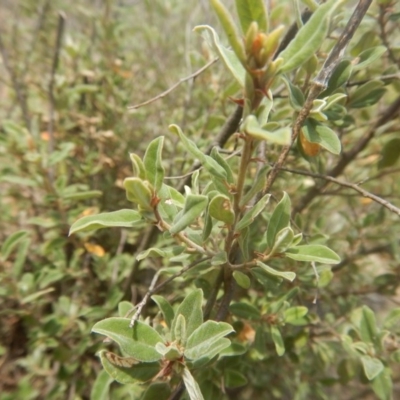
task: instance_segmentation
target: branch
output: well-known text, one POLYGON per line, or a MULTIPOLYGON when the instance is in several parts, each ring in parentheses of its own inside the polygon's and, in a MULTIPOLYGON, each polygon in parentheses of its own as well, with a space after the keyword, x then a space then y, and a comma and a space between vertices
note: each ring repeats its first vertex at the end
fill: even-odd
POLYGON ((128 106, 128 110, 137 109, 141 107, 152 103, 168 95, 169 94, 181 84, 192 79, 194 79, 212 65, 217 62, 219 58, 217 57, 210 61, 204 66, 192 74, 184 78, 182 78, 176 83, 165 91, 158 95, 146 101, 132 106, 128 106))
MULTIPOLYGON (((395 117, 400 111, 400 95, 393 104, 391 104, 381 115, 372 126, 370 130, 362 137, 359 140, 348 152, 343 152, 339 161, 327 174, 328 176, 335 177, 339 176, 344 170, 350 162, 352 162, 359 153, 364 150, 370 141, 374 136, 377 129, 395 117)), ((293 210, 293 215, 302 211, 320 192, 327 184, 326 182, 320 185, 312 187, 300 200, 293 210)))
POLYGON ((146 293, 140 303, 139 303, 134 307, 137 309, 136 313, 132 316, 131 321, 129 326, 132 328, 137 320, 139 319, 141 312, 143 308, 146 304, 150 296, 162 289, 166 285, 178 277, 182 275, 187 271, 192 268, 204 261, 205 261, 211 257, 207 257, 209 258, 204 258, 196 261, 184 267, 177 273, 173 275, 169 278, 155 287, 159 276, 163 271, 162 269, 156 272, 148 289, 146 293))
MULTIPOLYGON (((49 99, 49 116, 48 129, 49 139, 48 150, 50 155, 54 150, 54 115, 55 103, 54 88, 55 76, 58 66, 59 62, 59 58, 62 40, 65 23, 66 16, 63 12, 59 12, 58 19, 58 23, 56 41, 54 52, 51 72, 49 85, 48 89, 49 99)), ((53 167, 49 167, 49 178, 51 182, 53 179, 54 175, 53 167)))
POLYGON ((297 117, 292 130, 291 144, 283 147, 278 159, 268 177, 266 185, 262 194, 269 192, 278 174, 288 155, 292 145, 300 132, 302 126, 309 114, 313 106, 313 102, 326 87, 332 72, 340 61, 347 45, 349 43, 372 1, 373 0, 360 0, 345 28, 340 37, 331 51, 321 70, 313 81, 309 93, 305 102, 297 117))
POLYGON ((11 65, 9 61, 8 55, 3 42, 1 32, 0 33, 0 52, 2 56, 5 68, 10 76, 13 88, 16 94, 18 101, 21 110, 25 125, 29 132, 31 131, 31 124, 26 96, 25 97, 24 91, 15 71, 11 65))
POLYGON ((321 174, 313 173, 306 171, 291 169, 282 167, 281 170, 282 170, 296 174, 313 177, 314 178, 326 180, 326 181, 335 183, 341 186, 353 189, 365 197, 371 199, 377 203, 388 209, 392 212, 400 216, 400 209, 396 207, 386 200, 363 189, 356 184, 351 183, 340 180, 335 178, 331 176, 321 174))

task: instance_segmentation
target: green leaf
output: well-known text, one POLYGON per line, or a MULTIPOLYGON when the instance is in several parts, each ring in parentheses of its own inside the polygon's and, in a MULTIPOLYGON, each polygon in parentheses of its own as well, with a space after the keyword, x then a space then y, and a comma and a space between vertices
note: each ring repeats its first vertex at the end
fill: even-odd
POLYGON ((98 374, 94 383, 92 387, 90 396, 90 400, 108 400, 109 398, 109 389, 110 385, 114 379, 104 370, 103 370, 98 373, 98 374))
POLYGON ((375 393, 380 400, 393 400, 393 384, 391 376, 391 368, 384 368, 384 370, 372 381, 371 385, 375 393))
POLYGON ((180 138, 183 143, 186 150, 190 152, 193 156, 197 158, 203 166, 211 175, 219 178, 225 180, 227 179, 226 173, 223 167, 222 167, 211 157, 206 155, 201 151, 199 150, 194 142, 187 138, 185 136, 180 128, 176 125, 170 125, 169 127, 170 131, 176 133, 180 138))
POLYGON ((231 325, 224 322, 217 322, 209 320, 204 323, 200 326, 188 337, 184 354, 188 359, 195 360, 202 358, 207 358, 211 359, 219 353, 223 349, 230 345, 230 341, 227 339, 223 341, 219 340, 234 331, 231 325))
POLYGON ((277 233, 275 239, 273 247, 271 251, 271 254, 283 253, 284 252, 292 245, 294 236, 294 233, 291 227, 286 227, 277 233))
POLYGON ((123 184, 126 191, 126 196, 128 200, 139 205, 143 210, 151 211, 153 209, 152 202, 153 195, 154 189, 148 181, 133 177, 134 178, 125 178, 123 184))
POLYGON ((374 344, 378 349, 380 345, 379 334, 377 327, 377 323, 374 312, 367 306, 362 306, 362 316, 360 322, 360 333, 361 339, 365 342, 374 344))
POLYGON ((288 280, 292 282, 295 279, 296 275, 294 272, 288 271, 284 272, 276 270, 261 262, 262 261, 256 261, 257 265, 267 272, 269 274, 275 276, 280 277, 284 279, 288 280))
POLYGON ((173 338, 174 336, 176 343, 180 344, 185 342, 187 337, 186 330, 186 321, 183 315, 181 314, 180 313, 177 317, 174 327, 173 338))
POLYGON ((224 372, 224 381, 225 387, 230 388, 236 388, 241 387, 247 384, 248 382, 247 378, 241 373, 235 370, 227 369, 224 372))
POLYGON ((265 33, 268 31, 268 18, 266 6, 264 0, 235 0, 236 4, 236 8, 243 34, 246 34, 250 25, 254 21, 256 21, 261 31, 265 33))
POLYGON ((295 37, 286 48, 279 56, 285 60, 280 68, 280 72, 289 72, 298 67, 308 60, 313 54, 315 54, 323 42, 328 32, 328 23, 331 13, 344 1, 336 0, 329 0, 325 3, 320 5, 308 21, 298 32, 295 37))
POLYGON ((0 252, 2 256, 1 259, 6 260, 13 250, 18 244, 20 241, 28 236, 28 231, 24 230, 20 230, 16 232, 15 232, 7 237, 3 243, 1 247, 1 251, 0 252))
POLYGON ((174 222, 169 231, 173 235, 183 230, 198 218, 202 212, 206 209, 208 201, 208 197, 203 195, 197 195, 189 194, 186 198, 185 205, 182 214, 181 213, 174 222))
POLYGON ((328 88, 320 94, 321 98, 328 96, 346 83, 347 83, 352 73, 353 65, 350 60, 345 59, 339 62, 339 63, 334 70, 329 80, 328 84, 328 88))
POLYGON ((285 353, 285 348, 283 340, 280 332, 277 326, 273 325, 271 325, 270 328, 270 330, 273 342, 274 342, 275 348, 278 355, 281 356, 285 353))
POLYGON ((169 328, 171 328, 173 319, 174 319, 174 311, 172 307, 168 301, 163 297, 158 295, 155 295, 151 296, 152 299, 157 305, 161 311, 164 317, 166 323, 169 328))
POLYGON ((150 142, 143 159, 147 181, 151 183, 157 193, 161 188, 163 182, 164 176, 164 169, 162 165, 162 153, 164 141, 164 137, 161 136, 150 142))
POLYGON ((133 153, 130 153, 129 155, 132 163, 133 169, 133 171, 136 176, 137 177, 143 180, 146 180, 146 172, 145 167, 143 162, 139 156, 133 153))
POLYGON ((234 178, 233 173, 229 165, 226 161, 219 153, 217 147, 214 147, 211 152, 210 156, 225 170, 227 178, 227 183, 232 184, 235 182, 234 178))
POLYGON ((22 305, 27 304, 28 304, 48 293, 52 292, 56 289, 52 287, 35 292, 21 299, 20 302, 22 305))
POLYGON ((341 151, 341 144, 340 140, 335 132, 331 129, 325 125, 319 123, 313 119, 308 118, 305 123, 302 129, 303 133, 305 137, 308 141, 313 143, 317 143, 333 154, 339 155, 341 151))
POLYGON ((280 231, 284 228, 289 226, 290 222, 291 202, 289 197, 285 191, 282 198, 275 208, 268 224, 267 233, 267 243, 269 248, 272 249, 274 244, 276 235, 280 231))
POLYGON ((363 355, 365 356, 361 356, 361 360, 366 377, 371 381, 372 380, 376 377, 384 370, 384 366, 380 360, 376 358, 373 358, 367 355, 363 355))
POLYGON ((350 97, 348 107, 353 108, 361 108, 368 107, 377 103, 386 91, 386 89, 383 82, 379 80, 371 80, 357 88, 354 93, 350 97))
POLYGON ((155 349, 155 345, 159 342, 163 342, 162 337, 151 327, 139 321, 136 321, 134 327, 130 329, 130 319, 114 317, 112 318, 108 318, 98 322, 92 327, 92 332, 99 333, 108 337, 115 341, 120 347, 123 353, 138 360, 138 361, 149 362, 160 360, 160 355, 155 349))
POLYGON ((273 95, 271 91, 269 89, 268 93, 269 97, 265 96, 263 98, 257 110, 257 118, 259 123, 262 128, 265 128, 265 125, 268 123, 270 111, 272 110, 273 104, 273 95))
POLYGON ((242 302, 235 302, 237 303, 232 303, 229 307, 230 312, 235 315, 241 318, 252 320, 258 320, 261 318, 261 314, 259 309, 258 309, 254 306, 248 303, 242 302))
POLYGON ((98 353, 99 355, 103 366, 106 372, 116 381, 122 384, 129 384, 139 382, 145 382, 151 380, 160 371, 160 367, 158 362, 154 362, 138 363, 129 368, 123 367, 113 364, 107 359, 106 354, 110 352, 103 350, 98 353))
POLYGON ((268 202, 270 198, 270 194, 267 194, 257 202, 256 205, 251 208, 242 218, 238 223, 236 226, 236 231, 240 232, 242 230, 251 224, 255 219, 264 209, 268 202))
POLYGON ((295 306, 297 307, 292 307, 285 310, 284 313, 284 319, 285 323, 289 323, 290 324, 294 322, 295 326, 296 325, 296 321, 304 317, 308 312, 308 308, 303 306, 295 306))
POLYGON ((332 250, 325 246, 321 245, 302 245, 300 246, 292 247, 285 252, 285 256, 286 256, 294 260, 301 261, 318 262, 326 264, 336 264, 340 262, 340 257, 332 250))
POLYGON ((128 314, 128 313, 133 311, 134 307, 132 303, 128 301, 122 301, 118 303, 118 316, 123 318, 127 318, 128 314))
POLYGON ((294 109, 298 111, 301 110, 304 104, 305 100, 304 94, 302 92, 299 87, 293 85, 289 79, 284 78, 283 80, 287 87, 289 94, 289 99, 291 104, 294 109))
POLYGON ((386 317, 384 321, 384 325, 385 329, 389 329, 389 330, 393 329, 397 326, 400 326, 400 308, 393 308, 386 317))
POLYGON ((245 77, 246 71, 242 64, 234 52, 228 49, 221 44, 218 35, 215 30, 211 27, 207 25, 202 25, 195 27, 194 31, 202 32, 202 34, 206 41, 212 44, 230 72, 240 85, 243 89, 245 85, 245 77))
POLYGON ((247 204, 264 188, 266 182, 267 172, 272 168, 268 165, 264 165, 258 172, 254 182, 252 186, 248 192, 244 195, 241 201, 241 207, 245 206, 247 204))
POLYGON ((378 167, 380 169, 392 166, 399 160, 400 156, 400 138, 394 138, 394 139, 387 141, 383 147, 381 155, 381 159, 379 160, 378 167))
POLYGON ((184 345, 187 338, 202 324, 203 320, 202 304, 203 298, 203 291, 200 289, 192 291, 189 295, 188 294, 179 306, 175 313, 175 316, 172 322, 171 329, 172 336, 172 340, 175 340, 175 328, 179 315, 183 315, 186 321, 186 338, 183 338, 182 343, 184 345))
POLYGON ((250 287, 251 283, 250 278, 245 274, 239 271, 234 271, 233 273, 233 277, 238 285, 242 287, 243 288, 247 289, 250 287))
POLYGON ((228 225, 232 225, 234 221, 235 216, 232 205, 230 200, 227 196, 223 195, 217 195, 210 201, 208 211, 209 215, 219 221, 221 221, 228 225))
POLYGON ((168 259, 181 254, 185 250, 185 246, 172 246, 167 248, 161 249, 153 247, 149 248, 146 250, 139 253, 136 257, 137 260, 142 260, 149 257, 157 257, 168 258, 168 259))
POLYGON ((185 386, 189 396, 190 400, 204 400, 204 399, 199 386, 191 374, 189 370, 185 367, 183 371, 182 376, 185 386))
POLYGON ((130 228, 142 225, 142 218, 139 212, 132 210, 127 209, 123 209, 118 211, 87 216, 80 219, 73 223, 69 231, 69 235, 81 231, 91 231, 103 228, 110 227, 121 227, 130 228))
POLYGON ((249 135, 255 139, 259 140, 263 140, 280 145, 289 145, 291 142, 291 127, 285 127, 277 130, 273 132, 268 131, 260 127, 259 123, 257 119, 254 115, 249 115, 246 119, 243 125, 243 130, 249 135))
POLYGON ((241 36, 237 31, 235 23, 227 8, 218 0, 210 0, 211 4, 214 9, 223 28, 227 36, 229 42, 234 52, 240 61, 244 63, 246 62, 246 58, 245 53, 243 42, 241 36))
POLYGON ((381 57, 387 50, 388 49, 384 46, 380 45, 381 46, 376 46, 365 50, 360 53, 357 58, 359 60, 358 62, 354 67, 355 71, 363 69, 381 57))

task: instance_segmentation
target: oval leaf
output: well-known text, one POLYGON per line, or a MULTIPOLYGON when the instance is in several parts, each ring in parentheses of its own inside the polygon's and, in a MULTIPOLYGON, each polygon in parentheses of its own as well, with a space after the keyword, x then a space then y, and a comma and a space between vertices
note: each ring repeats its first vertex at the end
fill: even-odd
POLYGON ((340 257, 332 250, 325 246, 321 245, 301 245, 303 246, 298 246, 288 249, 285 253, 286 256, 294 260, 300 261, 317 262, 328 264, 336 264, 340 262, 340 257))
POLYGON ((69 235, 81 231, 91 231, 103 228, 110 227, 120 227, 131 228, 136 226, 140 226, 142 222, 142 218, 139 212, 134 210, 124 209, 118 211, 87 216, 80 219, 73 223, 69 231, 69 235))

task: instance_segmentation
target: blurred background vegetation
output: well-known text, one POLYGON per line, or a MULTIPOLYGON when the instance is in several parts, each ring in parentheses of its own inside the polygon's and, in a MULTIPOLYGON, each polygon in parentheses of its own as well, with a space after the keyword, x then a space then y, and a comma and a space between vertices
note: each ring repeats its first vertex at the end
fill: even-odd
MULTIPOLYGON (((0 0, 0 241, 3 245, 0 261, 0 399, 88 399, 101 365, 95 354, 103 344, 89 332, 96 321, 115 314, 118 302, 124 299, 136 302, 147 288, 152 275, 144 264, 138 268, 134 260, 141 236, 147 233, 122 230, 104 230, 95 234, 68 237, 69 226, 80 216, 130 207, 122 187, 123 178, 131 175, 129 152, 142 154, 150 140, 164 133, 168 137, 163 156, 168 176, 182 175, 190 165, 176 139, 167 134, 168 125, 175 122, 204 149, 236 106, 227 98, 236 94, 237 89, 221 63, 216 63, 195 79, 181 85, 165 98, 133 111, 128 111, 127 106, 145 101, 159 94, 212 60, 214 56, 192 29, 199 24, 217 25, 207 1, 153 0, 38 0, 0 0)), ((376 204, 341 187, 331 186, 307 203, 301 224, 315 244, 329 234, 330 244, 343 258, 342 264, 322 274, 325 287, 319 291, 315 315, 327 323, 310 334, 319 337, 329 333, 329 327, 357 306, 368 303, 383 319, 392 307, 400 305, 398 290, 400 271, 399 218, 376 204)), ((400 52, 398 22, 399 10, 394 10, 384 39, 379 25, 380 9, 376 4, 354 38, 350 51, 353 57, 374 46, 390 44, 390 51, 367 67, 353 72, 348 90, 353 92, 362 81, 386 77, 371 103, 352 108, 344 125, 337 128, 345 148, 352 145, 370 125, 399 95, 400 52)), ((399 164, 398 119, 393 119, 344 174, 349 182, 365 182, 365 188, 399 205, 399 164), (382 148, 389 154, 391 162, 383 161, 382 148)), ((274 398, 289 398, 282 386, 297 385, 300 392, 304 381, 318 385, 323 371, 332 376, 333 350, 315 340, 303 353, 279 359, 274 353, 273 344, 268 345, 268 363, 275 366, 272 375, 260 377, 253 369, 251 396, 265 397, 264 388, 279 378, 283 381, 269 394, 274 398)), ((334 398, 365 398, 370 392, 362 378, 353 383, 348 364, 343 364, 340 379, 331 382, 334 398), (333 384, 346 384, 346 396, 335 397, 342 390, 333 384)), ((280 198, 282 189, 290 192, 294 206, 301 204, 302 196, 314 182, 310 177, 301 177, 285 172, 272 191, 280 198)), ((289 2, 280 2, 271 16, 273 26, 281 23, 289 25, 294 19, 289 2)), ((303 274, 304 303, 311 304, 316 294, 314 273, 310 271, 303 274)), ((310 164, 315 172, 334 165, 335 157, 324 153, 310 164)), ((129 388, 115 385, 112 398, 126 398, 129 388)), ((311 169, 308 161, 291 158, 289 167, 311 169)), ((282 106, 273 118, 290 118, 291 108, 282 106)), ((287 331, 294 349, 305 336, 287 331)), ((393 368, 394 383, 400 378, 400 371, 393 368)), ((173 300, 182 294, 171 290, 169 297, 173 300)), ((307 398, 324 398, 321 393, 307 398)))

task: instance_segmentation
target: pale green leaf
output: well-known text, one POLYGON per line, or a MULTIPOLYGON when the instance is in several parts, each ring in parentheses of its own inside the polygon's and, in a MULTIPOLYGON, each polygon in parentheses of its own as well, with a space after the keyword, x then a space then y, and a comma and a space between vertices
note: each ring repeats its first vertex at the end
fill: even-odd
POLYGON ((1 251, 0 252, 3 260, 6 260, 15 247, 16 247, 21 240, 27 237, 28 233, 29 232, 25 230, 22 230, 15 232, 8 236, 4 241, 1 247, 1 251))
POLYGON ((156 303, 163 315, 166 323, 169 328, 171 328, 173 319, 174 319, 174 311, 172 307, 168 301, 163 297, 158 295, 154 295, 150 297, 152 298, 152 300, 156 303))
POLYGON ((302 129, 303 133, 305 137, 308 141, 313 143, 317 143, 324 148, 333 154, 339 155, 341 151, 341 144, 340 140, 335 132, 327 126, 319 123, 314 120, 309 118, 306 121, 302 129))
POLYGON ((145 166, 146 179, 150 182, 157 192, 159 191, 162 185, 164 177, 164 169, 162 165, 162 153, 164 141, 164 137, 160 136, 149 143, 145 154, 143 160, 144 168, 145 166))
POLYGON ((200 388, 198 384, 193 377, 188 369, 185 367, 183 371, 182 376, 185 386, 189 396, 190 400, 204 400, 204 398, 201 392, 200 388))
POLYGON ((262 32, 266 33, 268 29, 268 17, 267 13, 266 4, 264 0, 235 0, 236 4, 237 13, 239 17, 240 22, 243 34, 246 34, 250 25, 253 21, 257 22, 259 27, 262 32))
POLYGON ((115 341, 120 347, 123 353, 138 360, 138 361, 149 362, 160 360, 160 355, 155 349, 155 345, 159 342, 163 342, 163 340, 159 334, 150 326, 139 321, 136 321, 134 326, 130 328, 130 319, 114 317, 112 318, 108 318, 98 322, 93 326, 92 331, 106 336, 115 341))
POLYGON ((126 209, 122 209, 122 210, 83 217, 72 224, 71 229, 70 227, 69 235, 81 231, 91 231, 103 228, 110 227, 120 227, 131 228, 142 225, 142 218, 139 212, 132 210, 126 209))
POLYGON ((175 326, 177 322, 179 315, 183 315, 186 321, 186 338, 183 338, 182 342, 185 344, 186 339, 202 324, 203 320, 202 303, 203 299, 203 292, 201 289, 197 289, 188 294, 176 310, 174 319, 173 319, 171 327, 172 339, 173 341, 175 338, 175 326))
POLYGON ((251 224, 260 213, 262 212, 269 201, 270 197, 270 194, 266 194, 265 196, 258 201, 256 205, 251 208, 242 218, 239 222, 236 227, 236 229, 238 232, 242 230, 251 224))
POLYGON ((344 1, 338 0, 329 0, 325 3, 320 5, 307 22, 299 31, 283 52, 281 52, 279 56, 284 59, 284 61, 279 71, 286 73, 298 67, 308 60, 312 55, 316 53, 326 37, 328 32, 328 22, 332 12, 344 1))
POLYGON ((104 370, 103 370, 98 373, 98 374, 92 386, 92 387, 90 395, 90 400, 108 400, 109 398, 109 388, 114 379, 104 370))
POLYGON ((217 195, 209 202, 208 212, 210 216, 218 220, 223 222, 228 225, 232 225, 234 221, 235 216, 232 205, 230 200, 227 196, 223 195, 217 195))
POLYGON ((211 43, 225 64, 228 69, 243 89, 245 85, 245 76, 246 72, 242 64, 234 52, 228 49, 222 45, 216 32, 213 28, 207 25, 200 25, 193 30, 201 32, 206 41, 211 43))
POLYGON ((207 206, 208 200, 208 196, 198 195, 193 195, 191 194, 186 197, 185 205, 183 211, 179 214, 171 227, 169 231, 173 235, 183 230, 198 218, 202 212, 204 212, 207 206))
POLYGON ((372 357, 368 355, 363 355, 365 356, 361 356, 361 360, 366 377, 371 381, 372 380, 376 377, 384 370, 384 366, 380 360, 376 358, 372 358, 372 357))
POLYGON ((285 348, 281 333, 280 332, 277 326, 273 325, 271 325, 270 328, 271 336, 275 346, 276 351, 278 355, 278 356, 282 356, 285 352, 285 348))
POLYGON ((282 198, 275 208, 268 224, 267 233, 267 243, 269 248, 272 249, 274 245, 276 234, 284 228, 289 226, 290 222, 291 202, 289 197, 285 191, 282 198))
POLYGON ((321 245, 302 245, 300 246, 292 247, 285 252, 285 256, 286 256, 294 260, 301 261, 318 262, 326 264, 336 264, 340 262, 340 257, 332 250, 325 246, 321 245))
POLYGON ((295 279, 296 275, 294 272, 288 271, 284 272, 276 270, 261 262, 262 261, 257 261, 256 264, 269 274, 275 276, 288 280, 292 282, 295 279))
POLYGON ((260 140, 265 140, 265 141, 280 145, 289 145, 291 142, 291 127, 286 127, 282 128, 275 131, 269 131, 260 127, 259 123, 257 119, 254 115, 249 115, 246 119, 243 125, 243 130, 249 135, 255 139, 260 140))
POLYGON ((222 350, 220 346, 223 342, 226 346, 224 348, 229 346, 230 342, 229 340, 222 342, 219 340, 234 331, 231 325, 224 322, 217 322, 209 320, 204 323, 200 326, 191 334, 187 340, 184 356, 192 360, 196 360, 205 357, 210 359, 217 355, 220 350, 222 350))
POLYGON ((246 289, 247 289, 250 287, 251 283, 250 279, 247 275, 242 272, 238 271, 234 271, 233 273, 233 277, 238 285, 246 289))

